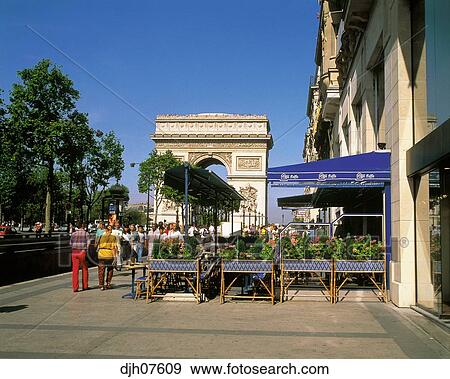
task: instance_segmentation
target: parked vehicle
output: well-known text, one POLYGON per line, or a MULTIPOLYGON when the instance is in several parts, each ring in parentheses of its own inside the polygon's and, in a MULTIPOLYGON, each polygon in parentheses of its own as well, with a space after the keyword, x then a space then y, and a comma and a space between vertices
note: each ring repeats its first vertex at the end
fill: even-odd
POLYGON ((4 236, 13 234, 17 234, 17 230, 13 227, 5 225, 0 225, 0 237, 4 237, 4 236))

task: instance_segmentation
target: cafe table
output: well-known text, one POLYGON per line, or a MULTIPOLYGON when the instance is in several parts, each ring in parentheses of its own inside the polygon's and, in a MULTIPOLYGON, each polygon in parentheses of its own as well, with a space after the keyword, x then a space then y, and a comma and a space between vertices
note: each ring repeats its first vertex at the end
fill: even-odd
POLYGON ((131 270, 131 292, 128 293, 122 296, 122 298, 133 299, 135 298, 135 273, 137 269, 142 269, 143 271, 143 276, 145 276, 147 267, 147 263, 136 263, 134 264, 128 264, 121 267, 125 269, 126 270, 131 270))

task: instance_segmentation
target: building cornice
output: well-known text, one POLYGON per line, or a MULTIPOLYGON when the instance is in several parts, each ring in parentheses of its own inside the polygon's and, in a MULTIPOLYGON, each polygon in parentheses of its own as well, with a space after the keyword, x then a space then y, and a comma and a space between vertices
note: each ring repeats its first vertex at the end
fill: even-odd
POLYGON ((198 114, 190 114, 182 115, 172 114, 157 115, 156 122, 162 121, 166 122, 175 121, 173 122, 186 121, 206 121, 204 122, 213 121, 228 121, 232 120, 247 121, 252 121, 250 122, 258 121, 269 122, 269 121, 266 115, 244 114, 237 114, 215 113, 202 113, 198 114))

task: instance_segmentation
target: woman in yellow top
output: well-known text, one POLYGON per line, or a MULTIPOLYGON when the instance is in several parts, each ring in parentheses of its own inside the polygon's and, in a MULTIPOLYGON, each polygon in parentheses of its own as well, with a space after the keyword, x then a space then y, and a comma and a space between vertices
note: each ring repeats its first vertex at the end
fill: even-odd
POLYGON ((98 244, 98 269, 99 287, 101 290, 110 289, 113 275, 113 263, 118 251, 117 240, 116 236, 111 234, 112 230, 112 226, 108 225, 103 234, 100 238, 98 244), (107 268, 106 286, 105 287, 104 280, 105 268, 107 268))

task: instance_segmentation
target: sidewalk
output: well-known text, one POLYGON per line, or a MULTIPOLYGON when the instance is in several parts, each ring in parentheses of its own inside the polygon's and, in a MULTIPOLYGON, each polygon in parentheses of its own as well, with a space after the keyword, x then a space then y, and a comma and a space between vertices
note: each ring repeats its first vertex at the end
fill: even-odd
MULTIPOLYGON (((103 291, 95 289, 75 294, 71 291, 70 273, 0 288, 0 358, 122 358, 126 357, 145 358, 371 358, 450 358, 450 334, 411 309, 400 309, 378 302, 344 302, 333 305, 326 302, 293 301, 273 306, 266 303, 228 303, 221 306, 217 300, 198 305, 192 302, 160 302, 148 304, 144 301, 123 300, 121 296, 129 291, 130 273, 115 273, 113 290, 103 291)), ((95 286, 97 279, 96 269, 90 269, 90 285, 95 286)))

